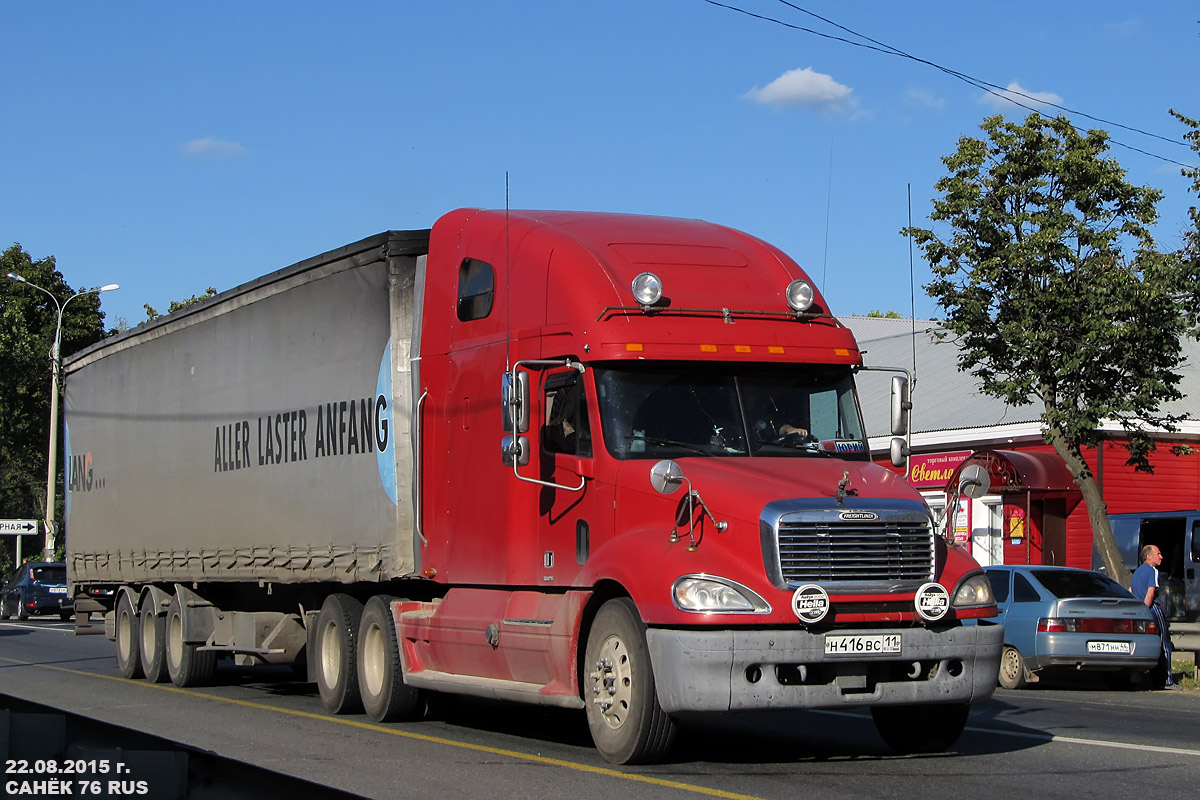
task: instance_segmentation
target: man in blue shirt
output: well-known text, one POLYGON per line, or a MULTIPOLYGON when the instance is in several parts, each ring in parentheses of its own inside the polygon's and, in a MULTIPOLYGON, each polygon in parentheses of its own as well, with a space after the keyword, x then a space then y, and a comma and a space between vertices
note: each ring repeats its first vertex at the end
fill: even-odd
POLYGON ((1145 603, 1151 610, 1159 627, 1162 650, 1159 663, 1154 672, 1162 688, 1172 690, 1181 688, 1172 680, 1172 651, 1169 628, 1167 621, 1167 600, 1166 593, 1160 583, 1158 567, 1162 564, 1163 557, 1160 549, 1154 545, 1145 545, 1140 552, 1141 564, 1133 574, 1131 591, 1135 597, 1145 603))

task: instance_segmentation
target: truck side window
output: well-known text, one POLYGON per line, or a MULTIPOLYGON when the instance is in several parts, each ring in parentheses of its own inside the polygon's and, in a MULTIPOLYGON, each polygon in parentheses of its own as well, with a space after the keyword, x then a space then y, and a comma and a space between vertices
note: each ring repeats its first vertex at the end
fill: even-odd
POLYGON ((591 440, 583 388, 578 373, 572 373, 551 378, 547 385, 544 407, 545 411, 542 440, 545 450, 552 453, 561 453, 591 458, 592 453, 591 440))
POLYGON ((1192 561, 1196 562, 1200 562, 1200 519, 1196 519, 1192 521, 1191 540, 1192 561))
POLYGON ((1013 598, 1014 602, 1035 602, 1041 600, 1037 591, 1024 576, 1019 573, 1014 573, 1014 581, 1013 598))
POLYGON ((488 263, 474 259, 468 258, 463 260, 460 267, 458 291, 457 316, 460 321, 470 321, 487 317, 492 309, 494 296, 495 276, 493 267, 488 263))

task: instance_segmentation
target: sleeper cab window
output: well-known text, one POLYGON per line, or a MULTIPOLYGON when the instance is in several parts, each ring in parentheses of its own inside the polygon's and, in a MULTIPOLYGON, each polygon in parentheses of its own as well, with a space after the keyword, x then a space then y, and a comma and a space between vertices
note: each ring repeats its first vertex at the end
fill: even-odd
POLYGON ((468 321, 482 319, 489 315, 493 306, 495 283, 495 273, 492 265, 479 260, 468 258, 463 260, 459 273, 457 313, 459 321, 468 321))

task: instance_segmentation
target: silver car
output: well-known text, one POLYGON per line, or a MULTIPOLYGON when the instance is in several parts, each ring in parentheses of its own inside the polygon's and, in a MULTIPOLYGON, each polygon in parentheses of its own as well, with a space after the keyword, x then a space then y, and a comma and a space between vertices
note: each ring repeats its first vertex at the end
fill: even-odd
POLYGON ((1148 607, 1107 576, 1087 570, 1047 566, 989 566, 986 570, 1006 633, 998 681, 1000 686, 1013 690, 1037 679, 1039 673, 1053 668, 1108 671, 1117 685, 1128 685, 1130 676, 1152 668, 1158 661, 1161 645, 1158 627, 1148 607))

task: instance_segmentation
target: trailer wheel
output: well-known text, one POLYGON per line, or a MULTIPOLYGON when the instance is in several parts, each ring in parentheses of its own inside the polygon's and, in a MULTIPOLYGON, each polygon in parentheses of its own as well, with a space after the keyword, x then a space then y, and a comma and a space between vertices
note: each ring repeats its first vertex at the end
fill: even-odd
POLYGON ((358 681, 364 710, 369 717, 380 722, 420 719, 423 711, 423 699, 418 689, 405 685, 394 619, 391 612, 391 597, 377 596, 371 598, 365 605, 359 629, 357 659, 358 681))
POLYGON ((878 732, 885 742, 898 754, 930 753, 940 753, 949 749, 959 738, 965 727, 969 712, 969 704, 940 704, 877 706, 871 708, 871 714, 878 732))
POLYGON ((1021 689, 1027 684, 1027 674, 1023 657, 1017 649, 1010 645, 1005 645, 1002 652, 998 677, 998 682, 1001 687, 1007 689, 1021 689))
POLYGON ((672 744, 676 731, 675 723, 659 704, 645 636, 645 628, 632 601, 627 598, 609 600, 600 609, 591 626, 585 651, 583 680, 587 719, 593 740, 601 755, 609 762, 618 764, 649 763, 661 760, 672 744))
POLYGON ((182 605, 180 597, 176 594, 171 601, 165 622, 164 631, 167 670, 172 683, 181 688, 203 685, 211 682, 215 672, 217 652, 209 650, 199 650, 197 644, 185 642, 183 636, 182 605))
POLYGON ((153 683, 165 682, 169 677, 166 665, 165 642, 165 618, 156 611, 153 595, 147 594, 142 601, 138 618, 140 656, 143 673, 147 680, 153 683))
POLYGON ((116 660, 119 671, 124 678, 134 679, 141 677, 140 644, 139 621, 129 594, 122 592, 116 606, 115 619, 116 660))
POLYGON ((316 680, 323 705, 330 713, 339 714, 357 713, 363 709, 359 689, 357 655, 359 628, 363 610, 361 602, 347 594, 332 594, 325 599, 318 617, 315 641, 317 674, 316 680))

